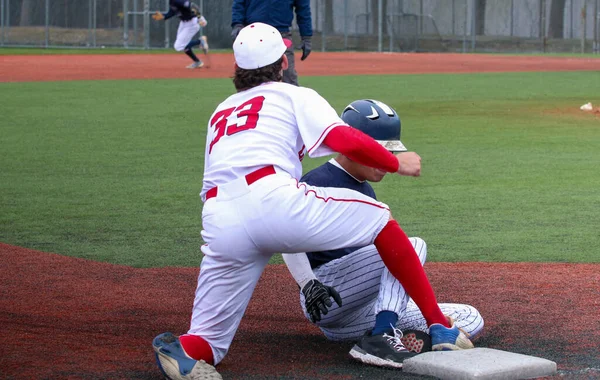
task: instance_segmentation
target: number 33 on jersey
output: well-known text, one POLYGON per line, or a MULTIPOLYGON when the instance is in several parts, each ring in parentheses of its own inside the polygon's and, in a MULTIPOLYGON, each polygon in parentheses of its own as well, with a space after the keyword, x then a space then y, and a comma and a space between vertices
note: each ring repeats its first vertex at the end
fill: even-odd
POLYGON ((273 165, 299 179, 302 174, 301 159, 304 155, 304 146, 310 157, 326 156, 335 152, 321 144, 327 134, 333 127, 345 124, 328 102, 313 90, 278 82, 270 82, 254 88, 234 94, 218 106, 209 120, 205 157, 205 171, 202 197, 207 189, 218 186, 245 175, 259 167, 273 165))

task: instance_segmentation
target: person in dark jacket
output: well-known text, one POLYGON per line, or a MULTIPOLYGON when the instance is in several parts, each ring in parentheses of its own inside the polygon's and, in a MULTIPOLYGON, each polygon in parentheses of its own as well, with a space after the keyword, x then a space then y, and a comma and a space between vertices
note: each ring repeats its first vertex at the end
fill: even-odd
MULTIPOLYGON (((281 34, 283 38, 291 40, 291 27, 294 17, 294 10, 296 15, 296 22, 298 26, 302 42, 301 46, 302 52, 301 61, 305 60, 311 52, 311 41, 313 32, 312 27, 312 20, 310 6, 310 0, 234 0, 232 7, 232 40, 235 40, 240 30, 245 26, 255 22, 261 22, 275 27, 281 34)), ((298 86, 298 77, 296 72, 293 46, 290 46, 286 52, 289 64, 289 68, 283 72, 283 82, 298 86)))

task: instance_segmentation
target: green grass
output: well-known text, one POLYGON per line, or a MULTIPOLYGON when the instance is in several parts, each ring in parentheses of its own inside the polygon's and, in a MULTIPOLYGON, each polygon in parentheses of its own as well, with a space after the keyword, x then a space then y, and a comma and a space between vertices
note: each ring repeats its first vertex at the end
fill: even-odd
MULTIPOLYGON (((423 156, 423 175, 417 179, 390 175, 375 186, 379 199, 391 205, 394 215, 409 235, 422 237, 429 243, 428 261, 503 261, 600 262, 600 117, 578 111, 578 106, 589 101, 599 104, 600 72, 526 73, 301 78, 302 84, 316 89, 338 110, 357 98, 380 98, 398 110, 403 121, 403 143, 423 156)), ((216 105, 234 90, 229 79, 16 83, 0 83, 0 113, 2 117, 0 140, 0 242, 57 253, 141 267, 172 265, 197 266, 200 259, 201 202, 198 195, 201 188, 206 122, 216 105)), ((309 170, 327 159, 305 160, 305 170, 309 170)))

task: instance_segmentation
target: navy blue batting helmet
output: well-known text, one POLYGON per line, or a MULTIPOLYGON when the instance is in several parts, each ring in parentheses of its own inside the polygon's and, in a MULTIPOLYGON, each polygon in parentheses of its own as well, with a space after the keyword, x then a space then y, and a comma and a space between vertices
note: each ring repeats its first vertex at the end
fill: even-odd
POLYGON ((360 130, 377 141, 388 150, 394 152, 402 152, 407 150, 400 140, 401 130, 401 121, 395 110, 384 103, 376 100, 369 99, 355 100, 343 110, 341 116, 342 120, 349 125, 360 130))

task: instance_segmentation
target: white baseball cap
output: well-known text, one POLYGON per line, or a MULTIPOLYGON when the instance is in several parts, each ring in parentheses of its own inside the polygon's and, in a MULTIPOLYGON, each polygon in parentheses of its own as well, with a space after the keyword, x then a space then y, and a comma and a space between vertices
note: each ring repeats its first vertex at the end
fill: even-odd
POLYGON ((292 42, 288 39, 283 39, 279 31, 275 28, 269 25, 259 22, 255 22, 241 29, 233 44, 236 65, 242 69, 251 70, 267 66, 275 62, 282 57, 287 48, 291 46, 292 42))

